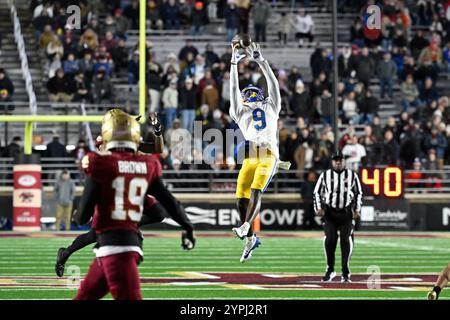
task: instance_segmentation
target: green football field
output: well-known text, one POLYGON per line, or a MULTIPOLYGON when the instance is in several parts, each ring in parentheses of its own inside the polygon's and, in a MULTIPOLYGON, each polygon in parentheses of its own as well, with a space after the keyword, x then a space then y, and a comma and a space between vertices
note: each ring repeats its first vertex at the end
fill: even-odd
MULTIPOLYGON (((445 233, 356 233, 351 265, 353 283, 340 284, 340 274, 330 283, 319 282, 325 268, 322 232, 264 232, 260 234, 262 245, 255 251, 252 259, 243 265, 239 261, 242 250, 242 242, 228 233, 198 232, 196 249, 184 252, 180 246, 179 232, 147 232, 144 244, 145 257, 139 268, 141 277, 142 293, 145 299, 424 299, 427 291, 432 286, 437 274, 450 261, 450 235, 445 233)), ((76 233, 58 234, 41 232, 28 234, 6 233, 0 234, 0 299, 72 299, 76 293, 77 269, 84 276, 93 257, 92 247, 88 247, 74 254, 66 265, 66 276, 60 280, 54 273, 54 265, 57 248, 70 244, 76 233)), ((336 262, 336 271, 340 271, 340 252, 338 243, 336 262)), ((442 299, 450 299, 450 291, 444 290, 441 295, 442 299)))

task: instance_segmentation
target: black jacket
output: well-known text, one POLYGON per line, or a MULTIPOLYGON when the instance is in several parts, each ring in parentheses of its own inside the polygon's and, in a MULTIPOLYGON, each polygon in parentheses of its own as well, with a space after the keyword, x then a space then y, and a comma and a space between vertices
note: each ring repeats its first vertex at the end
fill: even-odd
POLYGON ((360 56, 357 63, 357 70, 356 68, 357 76, 358 80, 365 81, 369 81, 374 75, 375 71, 375 67, 374 60, 369 56, 360 56))
POLYGON ((5 74, 5 77, 1 80, 0 81, 0 90, 5 89, 8 91, 9 96, 12 96, 14 93, 14 86, 11 80, 5 74))
POLYGON ((13 142, 9 144, 3 151, 2 157, 14 157, 22 153, 22 148, 17 144, 13 142))
POLYGON ((47 83, 47 88, 49 92, 53 94, 62 93, 72 94, 75 90, 75 87, 73 82, 69 77, 65 76, 62 78, 60 78, 55 75, 55 76, 49 79, 47 83))
POLYGON ((294 92, 290 101, 290 107, 291 109, 294 113, 297 118, 300 117, 311 119, 313 116, 313 109, 311 104, 311 100, 308 92, 304 91, 304 92, 300 94, 296 92, 294 92))
POLYGON ((46 157, 51 157, 60 158, 67 157, 67 154, 65 146, 58 141, 56 140, 57 141, 54 140, 47 145, 47 148, 45 154, 46 157))
POLYGON ((179 91, 179 97, 178 95, 179 103, 179 109, 182 110, 195 110, 195 109, 197 105, 197 90, 194 85, 191 89, 192 90, 188 90, 184 87, 183 86, 179 91))
POLYGON ((366 113, 373 114, 377 114, 378 112, 379 105, 378 100, 376 97, 370 96, 372 97, 366 97, 364 98, 359 106, 360 113, 366 113))

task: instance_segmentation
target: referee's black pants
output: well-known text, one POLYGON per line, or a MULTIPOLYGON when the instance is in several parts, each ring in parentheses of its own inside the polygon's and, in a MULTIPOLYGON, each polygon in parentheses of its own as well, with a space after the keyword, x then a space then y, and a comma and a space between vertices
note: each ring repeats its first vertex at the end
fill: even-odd
POLYGON ((342 261, 342 274, 346 275, 350 274, 349 262, 353 247, 353 230, 354 228, 352 215, 352 211, 350 207, 339 210, 328 207, 325 209, 324 222, 324 230, 325 234, 324 245, 327 263, 327 271, 332 272, 334 271, 335 261, 335 253, 338 237, 340 237, 340 241, 342 261))

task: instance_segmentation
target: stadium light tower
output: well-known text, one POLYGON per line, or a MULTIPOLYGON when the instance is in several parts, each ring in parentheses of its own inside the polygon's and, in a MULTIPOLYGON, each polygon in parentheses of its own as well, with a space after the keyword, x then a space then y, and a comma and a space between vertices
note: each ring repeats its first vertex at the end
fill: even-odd
POLYGON ((337 47, 338 43, 337 16, 337 0, 333 0, 332 7, 332 24, 333 34, 332 32, 333 38, 332 42, 333 58, 333 117, 334 142, 335 151, 339 150, 338 149, 338 136, 339 132, 338 125, 338 80, 339 82, 338 75, 338 52, 337 47))

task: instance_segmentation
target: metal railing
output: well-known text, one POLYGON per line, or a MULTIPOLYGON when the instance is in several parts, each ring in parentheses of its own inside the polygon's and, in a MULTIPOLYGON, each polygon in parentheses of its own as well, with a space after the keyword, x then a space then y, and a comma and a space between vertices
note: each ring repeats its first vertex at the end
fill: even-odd
POLYGON ((17 49, 20 57, 21 63, 21 68, 26 87, 27 94, 29 99, 29 107, 31 114, 35 115, 37 111, 37 102, 35 92, 33 88, 33 84, 31 75, 28 63, 28 60, 25 48, 25 44, 23 36, 21 30, 21 26, 20 21, 17 14, 17 11, 14 0, 7 0, 10 7, 11 18, 13 22, 14 26, 14 37, 17 44, 17 49))
MULTIPOLYGON (((173 192, 188 193, 231 193, 235 192, 238 170, 164 170, 163 175, 164 181, 173 192)), ((450 166, 446 166, 441 170, 424 170, 420 171, 425 175, 422 179, 406 179, 407 175, 414 170, 404 170, 404 192, 413 194, 418 193, 450 193, 450 166)), ((41 158, 42 164, 42 181, 44 186, 53 186, 57 178, 63 169, 68 169, 77 185, 82 185, 84 177, 80 171, 79 167, 74 158, 41 158)), ((303 180, 304 172, 293 170, 287 171, 279 171, 270 184, 267 190, 268 193, 298 193, 303 180)), ((13 158, 0 158, 0 186, 7 187, 13 187, 13 158)))

